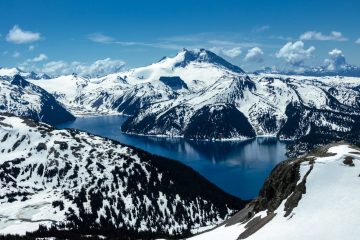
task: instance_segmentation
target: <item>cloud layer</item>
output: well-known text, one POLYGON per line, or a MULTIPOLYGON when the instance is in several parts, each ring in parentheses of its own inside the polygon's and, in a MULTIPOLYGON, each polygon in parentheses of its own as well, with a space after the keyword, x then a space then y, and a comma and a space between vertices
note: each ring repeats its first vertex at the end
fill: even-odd
POLYGON ((125 62, 121 60, 113 60, 109 58, 105 58, 107 59, 98 60, 90 64, 75 61, 70 63, 63 61, 52 61, 45 64, 43 66, 40 70, 42 72, 51 75, 64 75, 69 74, 76 73, 82 76, 99 77, 103 76, 123 70, 125 66, 125 62))
POLYGON ((29 31, 25 31, 20 28, 19 26, 15 25, 9 32, 6 37, 6 40, 9 42, 17 44, 21 44, 28 43, 40 40, 42 34, 29 31))
POLYGON ((234 58, 240 55, 242 52, 240 47, 234 47, 236 48, 224 49, 222 50, 222 54, 229 57, 234 58))
POLYGON ((302 66, 305 60, 310 58, 315 50, 315 49, 314 45, 306 49, 304 47, 304 42, 300 41, 295 41, 297 42, 289 42, 284 45, 279 51, 276 55, 277 58, 281 58, 283 59, 290 64, 294 66, 302 66))
POLYGON ((34 59, 29 59, 30 62, 39 62, 47 60, 49 58, 44 54, 42 53, 40 54, 36 57, 32 58, 34 59))
POLYGON ((345 41, 349 40, 347 38, 343 36, 341 32, 333 31, 328 35, 322 34, 324 33, 313 31, 309 31, 304 33, 300 36, 300 40, 304 40, 302 41, 309 40, 328 41, 345 41))
POLYGON ((87 34, 87 38, 92 41, 94 42, 103 43, 108 43, 114 41, 114 39, 112 37, 104 35, 105 34, 97 33, 93 33, 88 35, 87 34))
POLYGON ((212 47, 208 49, 216 54, 219 54, 232 58, 238 57, 242 52, 241 47, 229 47, 231 48, 225 47, 212 47))

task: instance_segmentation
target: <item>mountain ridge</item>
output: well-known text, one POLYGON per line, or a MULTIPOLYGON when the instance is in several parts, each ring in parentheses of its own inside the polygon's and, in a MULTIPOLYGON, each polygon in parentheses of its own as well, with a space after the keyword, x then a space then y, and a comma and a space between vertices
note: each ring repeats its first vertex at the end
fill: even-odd
POLYGON ((40 87, 29 82, 19 75, 17 73, 13 78, 6 80, 0 78, 0 112, 9 112, 21 116, 26 116, 38 121, 42 121, 51 124, 55 124, 73 120, 76 119, 61 103, 57 101, 53 95, 40 87))
POLYGON ((360 87, 358 78, 350 77, 316 77, 293 75, 269 74, 248 74, 215 54, 205 49, 193 51, 183 50, 173 57, 166 57, 156 63, 146 66, 108 75, 100 78, 85 78, 75 75, 64 76, 47 80, 30 80, 30 82, 48 90, 61 102, 76 115, 103 114, 122 114, 131 116, 122 127, 122 131, 132 134, 162 136, 171 136, 210 140, 230 140, 251 138, 260 135, 275 136, 280 139, 291 140, 299 139, 314 131, 321 129, 329 133, 350 132, 354 125, 350 122, 358 122, 358 116, 360 112, 360 87), (202 131, 199 118, 201 116, 207 120, 206 124, 218 128, 217 133, 211 136, 202 131), (238 118, 239 117, 243 126, 227 125, 220 118, 238 118), (288 128, 289 121, 302 122, 302 125, 297 132, 288 128), (217 108, 222 111, 212 117, 208 109, 217 108), (248 134, 248 129, 256 134, 248 134), (347 114, 343 121, 343 114, 347 114))

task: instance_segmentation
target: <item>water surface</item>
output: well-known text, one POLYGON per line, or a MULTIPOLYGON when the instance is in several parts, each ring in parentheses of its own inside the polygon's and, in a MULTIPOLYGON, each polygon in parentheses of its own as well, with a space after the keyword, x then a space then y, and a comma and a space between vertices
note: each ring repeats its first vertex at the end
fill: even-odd
POLYGON ((277 140, 276 138, 260 137, 252 140, 244 141, 219 142, 199 141, 186 140, 181 138, 175 138, 149 137, 123 134, 120 129, 122 123, 126 120, 126 116, 100 116, 98 117, 86 117, 78 118, 74 121, 59 125, 58 128, 74 128, 116 140, 125 144, 137 147, 152 153, 180 161, 196 170, 212 182, 227 192, 242 198, 247 199, 254 198, 258 193, 265 179, 276 164, 286 159, 285 155, 286 149, 286 144, 277 140))

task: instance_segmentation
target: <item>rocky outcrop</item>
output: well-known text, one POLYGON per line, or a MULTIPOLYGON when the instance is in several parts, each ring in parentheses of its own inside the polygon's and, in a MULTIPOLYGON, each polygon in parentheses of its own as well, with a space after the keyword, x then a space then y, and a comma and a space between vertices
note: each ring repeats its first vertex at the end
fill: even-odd
POLYGON ((340 235, 343 239, 354 239, 359 233, 349 222, 358 222, 360 219, 357 212, 358 204, 356 200, 360 196, 360 192, 357 188, 359 172, 360 148, 344 142, 337 142, 316 149, 302 157, 285 161, 275 167, 261 189, 257 198, 252 201, 242 210, 213 230, 194 237, 194 239, 210 239, 224 235, 233 237, 227 239, 254 239, 258 240, 275 239, 283 240, 290 239, 318 239, 326 235, 328 239, 339 239, 340 235), (333 224, 329 231, 329 223, 333 224))

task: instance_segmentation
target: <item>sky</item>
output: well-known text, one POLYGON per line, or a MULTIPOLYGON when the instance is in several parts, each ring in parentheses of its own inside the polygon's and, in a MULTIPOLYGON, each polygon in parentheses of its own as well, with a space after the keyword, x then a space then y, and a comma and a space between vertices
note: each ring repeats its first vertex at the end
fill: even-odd
POLYGON ((164 56, 173 56, 183 48, 192 49, 206 48, 220 55, 232 63, 248 71, 268 67, 275 67, 281 69, 326 65, 333 68, 343 61, 360 66, 360 29, 358 25, 360 21, 360 1, 356 0, 298 0, 294 1, 276 0, 241 0, 236 1, 230 0, 166 1, 160 0, 146 1, 134 0, 130 1, 100 0, 77 1, 63 0, 0 0, 0 67, 18 67, 52 74, 73 71, 88 73, 99 70, 104 72, 147 65, 159 60, 164 56))

